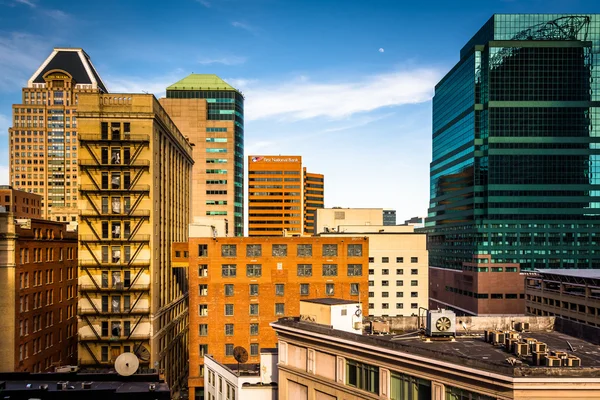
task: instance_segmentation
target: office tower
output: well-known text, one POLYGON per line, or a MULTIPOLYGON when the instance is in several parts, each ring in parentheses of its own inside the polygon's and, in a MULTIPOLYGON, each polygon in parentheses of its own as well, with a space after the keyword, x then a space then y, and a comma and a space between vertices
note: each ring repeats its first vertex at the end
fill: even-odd
POLYGON ((15 189, 10 186, 4 185, 0 185, 0 206, 4 207, 6 212, 12 212, 16 218, 27 218, 42 219, 42 213, 41 208, 42 200, 42 196, 24 191, 15 189))
POLYGON ((79 365, 88 368, 110 368, 122 352, 133 352, 138 356, 142 368, 157 368, 165 372, 167 382, 175 394, 186 384, 187 366, 187 270, 170 265, 171 243, 187 240, 189 222, 191 169, 193 162, 191 145, 181 134, 154 96, 146 94, 90 94, 79 95, 78 117, 80 126, 79 175, 80 186, 79 263, 80 270, 79 335, 79 365))
POLYGON ((599 268, 600 216, 598 205, 600 162, 596 143, 599 132, 598 84, 600 76, 600 20, 598 15, 536 14, 532 15, 494 15, 462 49, 460 61, 436 86, 433 101, 433 156, 430 173, 431 200, 426 226, 429 249, 431 307, 451 307, 463 314, 512 314, 525 312, 523 272, 541 269, 599 268))
POLYGON ((9 129, 10 143, 10 183, 14 188, 41 195, 43 199, 42 206, 42 218, 68 222, 76 222, 78 213, 77 204, 78 200, 77 141, 78 131, 76 112, 79 96, 84 93, 106 93, 107 89, 92 64, 88 55, 81 48, 55 48, 51 54, 34 73, 22 91, 22 103, 13 105, 13 127, 9 129))
POLYGON ((302 237, 191 238, 185 243, 178 243, 173 246, 173 264, 190 270, 190 329, 189 380, 190 398, 202 398, 204 387, 203 368, 204 354, 210 354, 217 362, 234 363, 233 350, 236 346, 243 346, 249 354, 248 363, 260 362, 260 349, 275 347, 277 339, 269 324, 281 316, 298 315, 300 299, 337 298, 363 302, 363 310, 367 309, 367 257, 368 239, 362 236, 338 238, 302 237))
POLYGON ((0 372, 53 372, 55 366, 77 365, 77 320, 76 316, 78 271, 77 270, 77 233, 67 231, 67 224, 39 219, 17 219, 13 212, 0 212, 0 294, 0 310, 3 324, 0 333, 1 346, 0 353, 0 372))
POLYGON ((302 165, 302 158, 298 156, 248 156, 249 202, 248 232, 249 236, 272 236, 313 234, 314 226, 315 210, 323 207, 324 193, 324 176, 320 174, 309 173, 302 165))
POLYGON ((304 190, 303 197, 304 204, 303 208, 304 216, 304 234, 312 235, 314 233, 315 213, 317 209, 322 209, 324 206, 324 175, 307 172, 306 168, 304 166, 303 171, 304 184, 303 186, 304 190))
POLYGON ((244 97, 240 92, 215 75, 205 74, 192 74, 167 88, 166 97, 158 100, 182 133, 193 146, 193 156, 194 162, 191 191, 192 199, 191 218, 213 216, 217 219, 227 219, 228 230, 235 236, 243 236, 244 230, 244 159, 244 97))
POLYGON ((413 226, 383 226, 381 209, 354 209, 327 208, 316 210, 317 229, 316 234, 322 237, 367 237, 369 241, 368 249, 369 263, 369 316, 405 316, 418 315, 419 308, 428 308, 429 295, 428 253, 426 249, 426 235, 422 233, 415 233, 413 226))
POLYGON ((387 209, 383 209, 383 225, 387 226, 391 226, 396 225, 396 210, 387 209))

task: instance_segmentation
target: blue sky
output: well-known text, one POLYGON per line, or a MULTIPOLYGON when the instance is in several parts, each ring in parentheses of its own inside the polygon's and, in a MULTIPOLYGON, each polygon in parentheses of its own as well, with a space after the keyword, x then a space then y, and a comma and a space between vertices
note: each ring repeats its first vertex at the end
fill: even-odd
POLYGON ((8 128, 11 117, 11 104, 20 102, 20 88, 55 46, 81 47, 86 50, 110 91, 151 92, 162 98, 166 86, 191 73, 215 73, 243 91, 246 98, 245 155, 289 154, 302 156, 305 165, 310 171, 325 174, 327 206, 396 208, 399 222, 416 215, 425 215, 428 204, 429 166, 431 159, 431 100, 434 85, 458 60, 460 49, 493 13, 549 13, 562 12, 585 13, 600 12, 600 0, 430 0, 412 1, 362 0, 172 0, 168 2, 143 0, 72 1, 0 0, 0 183, 8 183, 8 128))

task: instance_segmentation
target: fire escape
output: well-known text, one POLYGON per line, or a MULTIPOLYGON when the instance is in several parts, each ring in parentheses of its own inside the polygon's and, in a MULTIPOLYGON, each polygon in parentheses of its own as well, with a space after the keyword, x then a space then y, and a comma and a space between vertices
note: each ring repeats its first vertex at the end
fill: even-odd
POLYGON ((101 122, 101 134, 83 134, 79 135, 80 147, 79 165, 81 174, 88 177, 92 185, 80 185, 80 198, 87 200, 88 208, 80 211, 80 223, 90 229, 92 235, 79 235, 84 256, 87 251, 88 258, 79 262, 80 273, 88 276, 91 284, 79 285, 80 304, 78 315, 93 334, 80 336, 79 341, 91 357, 89 364, 98 365, 112 364, 121 351, 135 352, 143 365, 150 362, 149 346, 150 332, 143 332, 139 325, 145 320, 149 320, 150 285, 141 278, 149 273, 150 259, 140 258, 143 253, 149 254, 150 235, 139 234, 140 229, 150 221, 150 210, 139 209, 142 200, 150 195, 150 186, 139 183, 143 175, 149 172, 150 162, 139 158, 143 150, 149 148, 150 135, 130 134, 130 123, 110 122, 101 122))

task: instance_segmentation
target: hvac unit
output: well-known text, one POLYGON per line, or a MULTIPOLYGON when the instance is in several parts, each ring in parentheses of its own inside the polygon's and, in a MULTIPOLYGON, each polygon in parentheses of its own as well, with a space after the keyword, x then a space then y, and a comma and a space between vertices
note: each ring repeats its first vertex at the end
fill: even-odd
POLYGON ((533 338, 525 338, 524 341, 528 343, 530 346, 530 348, 532 344, 537 342, 537 339, 533 338))
POLYGON ((507 337, 515 339, 518 339, 520 335, 519 334, 518 332, 514 331, 507 331, 506 334, 507 337))
POLYGON ((545 361, 547 356, 547 353, 543 352, 538 352, 534 351, 532 354, 532 358, 533 362, 534 365, 539 366, 545 365, 545 361))
POLYGON ((506 337, 505 340, 505 348, 507 352, 514 352, 514 346, 517 344, 518 340, 513 338, 506 337))
POLYGON ((581 367, 581 360, 579 357, 573 356, 569 356, 562 362, 566 361, 566 366, 571 367, 581 367))
POLYGON ((547 356, 546 359, 546 366, 551 367, 560 367, 562 363, 560 358, 553 356, 547 356))
POLYGON ((566 352, 558 351, 550 351, 551 355, 556 357, 562 360, 563 359, 568 357, 566 356, 568 356, 566 352))
POLYGON ((527 343, 523 342, 518 342, 514 344, 514 354, 518 356, 524 357, 529 355, 529 346, 527 343))
POLYGON ((503 344, 504 344, 505 340, 505 335, 504 333, 500 331, 497 331, 493 333, 492 338, 492 342, 494 345, 503 344))
POLYGON ((515 324, 515 330, 519 332, 522 332, 529 331, 530 327, 530 326, 529 322, 518 322, 516 323, 515 324))
POLYGON ((531 345, 531 350, 535 352, 541 353, 545 353, 548 351, 547 344, 542 342, 536 342, 531 345))
POLYGON ((455 321, 456 317, 453 311, 441 309, 442 310, 433 310, 428 312, 427 319, 426 332, 427 336, 455 336, 455 321))
POLYGON ((493 331, 484 330, 483 338, 485 342, 491 342, 491 338, 493 331))

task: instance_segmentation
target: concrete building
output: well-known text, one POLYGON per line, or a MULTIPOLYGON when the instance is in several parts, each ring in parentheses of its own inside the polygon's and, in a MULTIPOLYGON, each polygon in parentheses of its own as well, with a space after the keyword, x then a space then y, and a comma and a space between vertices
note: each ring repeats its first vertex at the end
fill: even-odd
POLYGON ((524 272, 540 269, 579 269, 600 268, 600 254, 596 250, 600 241, 600 217, 596 205, 600 181, 594 178, 600 171, 595 145, 599 127, 588 122, 598 111, 600 92, 595 90, 600 74, 599 48, 595 45, 600 39, 599 14, 494 14, 460 51, 460 60, 436 86, 433 101, 432 161, 430 167, 430 205, 426 225, 431 275, 431 307, 445 307, 469 315, 518 314, 525 312, 524 272))
POLYGON ((244 231, 244 97, 240 92, 215 75, 205 74, 192 74, 166 88, 166 97, 158 100, 182 133, 193 146, 193 158, 195 162, 192 173, 191 198, 191 217, 216 216, 220 218, 226 218, 230 224, 231 236, 242 236, 244 231))
POLYGON ((388 209, 384 209, 383 212, 383 225, 387 226, 391 226, 396 225, 396 210, 388 209))
POLYGON ((249 236, 277 236, 288 235, 299 236, 305 233, 312 234, 315 211, 324 206, 324 175, 309 173, 302 165, 302 158, 298 156, 248 156, 249 197, 248 201, 249 211, 249 236))
POLYGON ((3 323, 0 333, 0 372, 47 372, 60 365, 77 365, 77 321, 76 316, 77 294, 77 234, 67 231, 65 223, 41 220, 22 219, 16 220, 13 212, 0 213, 0 311, 3 323))
MULTIPOLYGON (((593 342, 570 336, 554 327, 554 318, 530 318, 526 325, 515 324, 519 332, 511 328, 510 319, 477 317, 467 317, 461 322, 445 311, 449 330, 457 324, 471 325, 471 319, 481 319, 478 323, 485 331, 470 330, 464 334, 452 332, 447 336, 432 337, 414 330, 391 335, 368 335, 345 332, 320 321, 310 322, 297 318, 282 318, 271 324, 278 336, 279 400, 306 400, 310 399, 341 400, 389 399, 476 400, 600 399, 600 360, 596 355, 598 331, 593 342)), ((431 326, 442 326, 434 318, 431 326)))
POLYGON ((413 226, 381 226, 382 215, 379 209, 335 209, 322 209, 317 211, 317 229, 322 229, 317 232, 321 237, 345 237, 360 236, 369 238, 368 254, 369 258, 369 314, 375 316, 403 316, 418 315, 420 308, 428 308, 429 292, 428 253, 426 249, 426 235, 422 233, 415 233, 413 226))
POLYGON ((548 316, 555 316, 600 328, 600 270, 580 270, 576 269, 568 270, 558 270, 540 270, 527 275, 525 289, 526 311, 528 315, 548 316))
POLYGON ((41 210, 42 214, 36 218, 50 219, 65 222, 76 222, 78 214, 78 170, 77 161, 79 128, 76 113, 80 94, 88 93, 106 93, 107 89, 91 62, 90 58, 81 48, 56 48, 34 73, 22 90, 21 104, 13 104, 13 126, 9 128, 10 144, 10 183, 12 187, 42 196, 41 210))
POLYGON ((205 399, 209 400, 221 398, 231 400, 278 400, 278 371, 277 367, 278 357, 276 348, 262 348, 260 352, 260 363, 252 364, 245 363, 241 364, 226 364, 219 362, 209 355, 204 355, 204 377, 205 399))
POLYGON ((13 213, 15 218, 36 219, 43 219, 41 207, 42 201, 42 196, 34 193, 30 193, 23 190, 14 189, 10 186, 2 185, 0 188, 0 206, 4 207, 5 211, 13 213))
POLYGON ((77 115, 81 132, 79 136, 80 195, 79 265, 80 269, 79 336, 79 365, 91 368, 108 368, 122 352, 135 352, 143 367, 156 367, 165 372, 166 380, 174 393, 184 387, 187 375, 188 293, 187 270, 171 265, 171 243, 187 240, 190 217, 190 185, 193 160, 191 145, 181 134, 154 96, 146 94, 91 94, 80 94, 77 115))
POLYGON ((259 363, 259 349, 275 347, 277 340, 275 334, 268 324, 281 316, 298 315, 300 311, 300 300, 335 296, 342 299, 360 301, 363 305, 363 310, 367 310, 367 293, 368 277, 366 273, 368 237, 320 237, 190 238, 188 242, 173 244, 173 266, 190 269, 190 353, 189 357, 190 373, 189 380, 190 398, 200 398, 204 396, 203 356, 210 353, 214 359, 225 364, 234 363, 233 350, 235 346, 244 346, 249 352, 249 363, 259 363))

